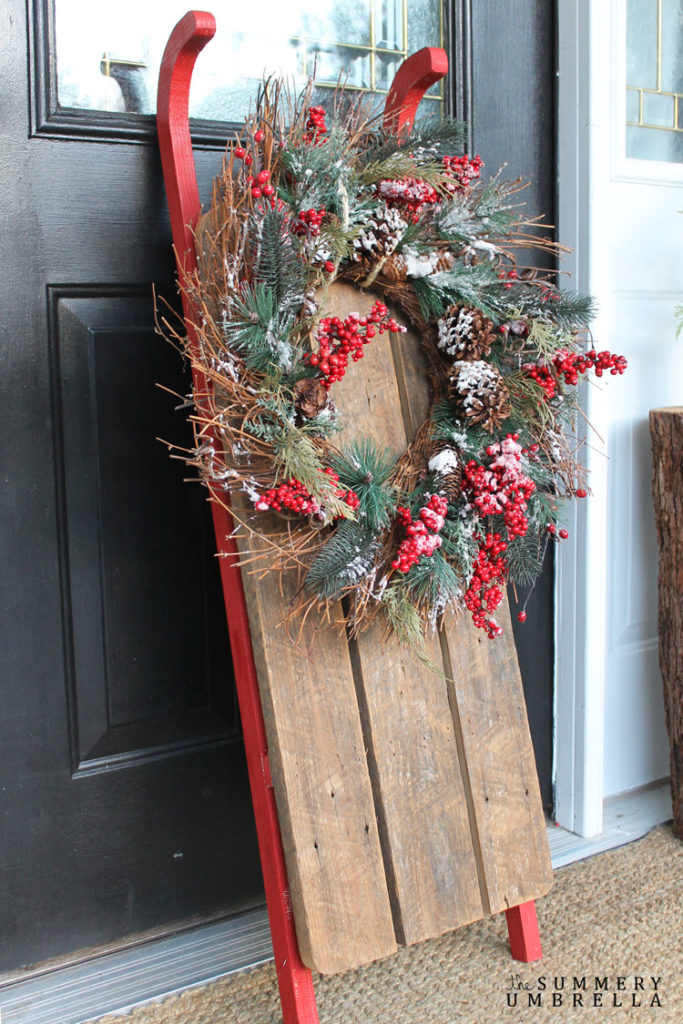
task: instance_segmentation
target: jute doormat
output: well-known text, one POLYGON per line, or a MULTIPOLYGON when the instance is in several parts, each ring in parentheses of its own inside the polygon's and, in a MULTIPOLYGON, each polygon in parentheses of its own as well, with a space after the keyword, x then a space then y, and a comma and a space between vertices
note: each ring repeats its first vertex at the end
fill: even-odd
MULTIPOLYGON (((481 922, 407 949, 385 960, 339 976, 314 979, 321 1024, 554 1024, 617 1024, 634 1021, 680 1024, 683 1016, 683 847, 668 828, 660 828, 637 842, 556 871, 552 892, 537 904, 544 951, 543 961, 529 965, 516 964, 509 955, 504 914, 481 922)), ((100 1018, 100 1024, 280 1024, 281 1019, 274 968, 269 966, 232 976, 119 1016, 100 1018)))

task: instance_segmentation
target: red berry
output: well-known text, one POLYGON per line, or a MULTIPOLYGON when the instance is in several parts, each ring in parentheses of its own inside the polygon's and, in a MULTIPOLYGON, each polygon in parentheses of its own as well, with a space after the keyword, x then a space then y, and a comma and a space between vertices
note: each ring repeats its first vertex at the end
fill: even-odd
POLYGON ((524 623, 527 619, 527 615, 526 611, 523 611, 523 610, 518 613, 517 618, 520 623, 524 623))

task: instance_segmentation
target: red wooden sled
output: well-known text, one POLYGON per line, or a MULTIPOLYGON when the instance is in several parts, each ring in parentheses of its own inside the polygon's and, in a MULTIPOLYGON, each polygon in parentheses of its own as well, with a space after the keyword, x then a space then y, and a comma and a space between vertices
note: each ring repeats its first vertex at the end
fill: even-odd
MULTIPOLYGON (((284 1024, 317 1024, 318 1018, 311 971, 302 963, 296 938, 278 818, 269 765, 268 748, 246 606, 231 517, 219 501, 211 504, 214 524, 245 747, 284 1024)), ((190 274, 197 268, 193 230, 201 212, 188 118, 190 81, 197 56, 217 31, 214 17, 208 12, 190 11, 179 21, 168 40, 160 71, 157 107, 157 121, 160 151, 179 275, 190 274)), ((427 47, 407 59, 399 68, 385 105, 385 124, 397 131, 411 126, 420 101, 428 87, 445 75, 449 64, 444 50, 427 47)), ((534 901, 506 910, 512 957, 527 963, 541 958, 541 948, 534 901)), ((193 323, 195 312, 183 296, 185 324, 191 344, 195 342, 193 323)), ((195 387, 201 390, 205 384, 195 369, 195 387)))

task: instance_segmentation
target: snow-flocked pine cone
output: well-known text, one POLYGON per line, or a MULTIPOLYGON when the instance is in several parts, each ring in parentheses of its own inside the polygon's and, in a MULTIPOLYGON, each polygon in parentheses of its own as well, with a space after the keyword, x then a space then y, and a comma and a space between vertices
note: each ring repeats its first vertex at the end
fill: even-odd
POLYGON ((451 307, 442 318, 438 319, 438 346, 447 354, 462 360, 480 360, 488 356, 496 336, 494 323, 478 309, 458 304, 451 307))
POLYGON ((392 255, 384 263, 381 270, 382 277, 393 284, 405 282, 407 278, 405 263, 400 257, 396 257, 392 255))
POLYGON ((373 217, 367 220, 354 240, 355 256, 356 260, 366 263, 386 258, 394 251, 407 227, 407 223, 397 210, 381 204, 377 209, 373 217))
POLYGON ((451 374, 450 397, 455 403, 459 411, 471 425, 479 425, 489 432, 495 431, 510 414, 509 394, 502 376, 496 367, 484 361, 467 361, 461 360, 454 363, 451 374))
POLYGON ((438 493, 444 496, 449 503, 455 502, 461 493, 462 477, 462 464, 458 452, 451 441, 444 439, 432 442, 429 452, 428 469, 435 477, 435 484, 438 489, 438 493))

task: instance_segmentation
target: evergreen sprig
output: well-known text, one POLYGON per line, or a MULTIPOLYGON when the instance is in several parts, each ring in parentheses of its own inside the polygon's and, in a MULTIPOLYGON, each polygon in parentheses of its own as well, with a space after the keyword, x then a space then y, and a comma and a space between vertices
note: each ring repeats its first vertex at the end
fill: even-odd
POLYGON ((466 127, 460 122, 438 117, 424 120, 413 126, 410 131, 397 134, 393 132, 378 131, 369 137, 363 151, 358 155, 358 166, 363 169, 373 163, 388 161, 393 156, 404 151, 412 153, 414 162, 418 166, 432 162, 438 157, 455 154, 460 151, 466 136, 466 127))
POLYGON ((456 600, 460 592, 461 580, 451 563, 445 558, 442 549, 437 549, 431 557, 422 556, 404 577, 403 584, 410 599, 418 605, 427 605, 438 614, 442 613, 448 605, 456 600))
POLYGON ((442 271, 423 277, 413 279, 412 283, 425 320, 434 319, 443 315, 450 306, 457 302, 477 308, 489 316, 495 317, 501 308, 502 298, 499 278, 497 270, 488 264, 469 265, 455 264, 452 269, 442 271))
POLYGON ((268 210, 254 221, 255 250, 255 264, 252 279, 271 295, 273 303, 282 318, 296 312, 302 304, 306 286, 306 269, 291 230, 289 215, 276 207, 268 210))
POLYGON ((355 585, 368 574, 371 569, 377 553, 379 544, 377 532, 366 523, 342 521, 335 529, 331 537, 313 561, 306 576, 304 586, 308 591, 328 600, 338 599, 346 589, 355 585))
POLYGON ((240 296, 234 299, 235 315, 225 326, 226 342, 240 353, 247 368, 262 374, 276 366, 288 370, 294 365, 295 351, 289 338, 294 318, 292 314, 278 307, 275 295, 264 282, 250 285, 245 285, 240 296))
POLYGON ((565 331, 580 331, 586 329, 597 314, 597 304, 592 297, 571 292, 552 289, 545 291, 535 288, 519 289, 514 299, 521 317, 553 324, 565 331))
POLYGON ((357 518, 375 532, 385 529, 389 524, 391 516, 396 507, 397 493, 391 481, 397 461, 388 451, 378 449, 369 438, 365 438, 354 442, 348 449, 333 456, 330 463, 332 467, 340 476, 340 485, 355 492, 361 502, 357 518))

